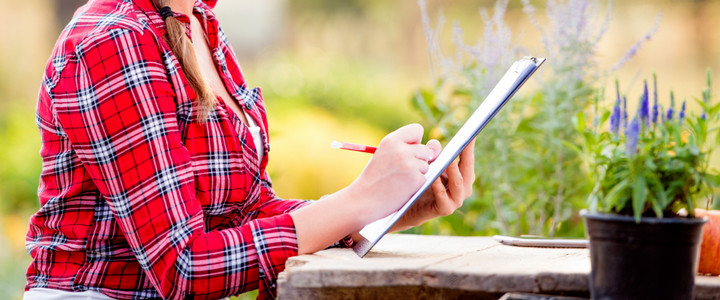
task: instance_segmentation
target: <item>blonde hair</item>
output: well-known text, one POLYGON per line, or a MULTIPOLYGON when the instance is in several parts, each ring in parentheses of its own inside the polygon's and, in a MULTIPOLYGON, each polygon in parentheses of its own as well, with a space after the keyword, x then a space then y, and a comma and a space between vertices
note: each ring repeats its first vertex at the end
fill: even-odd
MULTIPOLYGON (((172 16, 165 17, 167 42, 171 50, 177 58, 184 72, 190 86, 194 90, 200 110, 199 119, 205 121, 210 111, 214 109, 216 100, 212 90, 203 77, 191 42, 185 33, 185 26, 178 20, 172 16)), ((170 5, 171 0, 153 0, 153 2, 159 9, 170 5)))

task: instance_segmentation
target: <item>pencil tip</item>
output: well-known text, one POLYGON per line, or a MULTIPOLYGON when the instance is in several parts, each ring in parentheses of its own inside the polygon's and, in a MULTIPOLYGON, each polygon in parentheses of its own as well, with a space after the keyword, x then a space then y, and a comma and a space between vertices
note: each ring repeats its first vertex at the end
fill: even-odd
POLYGON ((331 144, 331 148, 340 149, 342 147, 342 143, 337 141, 332 141, 331 144))

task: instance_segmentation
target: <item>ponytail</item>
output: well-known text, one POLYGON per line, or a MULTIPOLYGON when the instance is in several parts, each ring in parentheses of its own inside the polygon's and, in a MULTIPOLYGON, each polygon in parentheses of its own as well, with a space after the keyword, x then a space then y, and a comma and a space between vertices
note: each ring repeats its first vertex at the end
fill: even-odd
POLYGON ((171 0, 153 0, 153 3, 159 8, 166 25, 167 41, 171 50, 178 59, 180 65, 184 72, 190 86, 194 90, 200 110, 199 120, 205 121, 210 111, 214 109, 216 100, 213 92, 203 77, 191 42, 185 33, 185 26, 173 16, 172 12, 168 6, 171 0))

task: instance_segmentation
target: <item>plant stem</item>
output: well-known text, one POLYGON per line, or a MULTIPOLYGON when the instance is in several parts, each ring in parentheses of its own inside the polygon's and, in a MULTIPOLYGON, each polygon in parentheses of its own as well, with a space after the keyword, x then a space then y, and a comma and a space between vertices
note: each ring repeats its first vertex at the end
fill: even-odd
MULTIPOLYGON (((555 176, 558 182, 558 186, 554 200, 554 211, 551 225, 549 229, 549 236, 554 237, 556 228, 560 220, 560 213, 562 209, 563 196, 565 187, 563 178, 564 174, 563 168, 564 162, 564 154, 560 148, 556 156, 557 158, 557 164, 555 170, 555 176)), ((562 136, 560 139, 562 140, 562 136)))

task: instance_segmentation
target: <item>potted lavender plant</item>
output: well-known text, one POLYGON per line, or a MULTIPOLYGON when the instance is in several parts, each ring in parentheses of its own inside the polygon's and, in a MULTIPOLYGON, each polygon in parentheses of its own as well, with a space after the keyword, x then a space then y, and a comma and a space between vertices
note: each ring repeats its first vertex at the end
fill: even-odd
POLYGON ((710 75, 708 70, 707 87, 698 103, 704 111, 699 115, 687 113, 685 100, 678 113, 675 106, 674 94, 670 94, 670 107, 666 110, 658 103, 656 79, 652 109, 646 81, 637 112, 630 120, 626 98, 620 96, 619 87, 612 112, 606 112, 594 126, 586 129, 583 114, 578 114, 578 129, 584 133, 583 157, 595 185, 589 197, 589 212, 584 212, 587 234, 590 240, 591 267, 590 288, 593 299, 692 299, 699 246, 705 219, 693 217, 693 209, 699 197, 712 197, 712 188, 720 186, 717 171, 708 169, 710 154, 719 144, 720 104, 711 104, 710 75), (608 130, 599 129, 609 117, 608 130), (687 211, 685 217, 678 212, 687 211))

